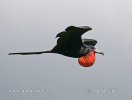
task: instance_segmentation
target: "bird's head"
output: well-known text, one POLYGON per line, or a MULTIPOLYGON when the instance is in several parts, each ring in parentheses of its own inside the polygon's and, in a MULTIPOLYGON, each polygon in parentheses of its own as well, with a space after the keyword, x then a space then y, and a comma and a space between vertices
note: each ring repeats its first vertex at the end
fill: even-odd
POLYGON ((83 55, 84 56, 88 54, 92 51, 95 53, 97 53, 103 55, 104 55, 104 53, 97 50, 94 46, 91 45, 87 46, 89 45, 83 45, 81 48, 81 53, 80 51, 81 55, 83 55))
POLYGON ((98 51, 94 46, 90 46, 91 50, 95 52, 96 53, 103 55, 104 55, 104 52, 98 51))

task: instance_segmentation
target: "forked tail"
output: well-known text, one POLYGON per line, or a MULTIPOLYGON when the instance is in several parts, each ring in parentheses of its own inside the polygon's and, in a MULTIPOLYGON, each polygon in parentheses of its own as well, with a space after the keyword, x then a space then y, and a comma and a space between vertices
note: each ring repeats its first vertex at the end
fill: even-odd
POLYGON ((28 55, 39 54, 48 53, 52 53, 52 51, 50 49, 49 51, 45 51, 35 52, 24 52, 14 53, 10 53, 7 55, 28 55))

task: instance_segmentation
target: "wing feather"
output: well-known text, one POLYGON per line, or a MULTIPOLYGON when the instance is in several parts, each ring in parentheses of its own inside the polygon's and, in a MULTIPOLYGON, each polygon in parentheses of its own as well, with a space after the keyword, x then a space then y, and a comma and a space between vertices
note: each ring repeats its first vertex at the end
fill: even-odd
POLYGON ((71 53, 71 55, 79 52, 76 50, 80 50, 80 47, 83 45, 81 37, 84 33, 92 29, 89 27, 80 27, 70 26, 66 28, 65 31, 61 32, 56 35, 56 37, 58 37, 57 41, 57 45, 54 47, 52 51, 54 52, 58 52, 65 55, 69 52, 71 53))
POLYGON ((56 37, 59 37, 57 41, 57 45, 81 45, 82 43, 81 36, 86 32, 89 30, 91 30, 91 28, 89 27, 86 28, 85 26, 85 28, 72 26, 70 26, 66 28, 65 31, 61 32, 56 35, 56 37))
POLYGON ((82 39, 82 42, 87 45, 90 45, 95 46, 97 43, 98 42, 94 39, 82 39))

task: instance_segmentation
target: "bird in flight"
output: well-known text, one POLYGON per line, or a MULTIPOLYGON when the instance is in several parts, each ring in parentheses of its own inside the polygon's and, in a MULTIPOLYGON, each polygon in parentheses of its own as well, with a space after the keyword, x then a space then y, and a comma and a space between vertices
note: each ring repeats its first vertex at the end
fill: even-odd
POLYGON ((80 37, 86 32, 92 30, 92 28, 87 26, 82 26, 78 27, 74 26, 70 26, 66 28, 65 31, 63 31, 59 33, 56 35, 57 41, 56 47, 55 45, 51 50, 46 51, 34 52, 25 52, 13 53, 9 53, 9 55, 31 55, 36 54, 51 53, 55 53, 70 57, 74 58, 78 58, 78 60, 79 64, 83 66, 84 67, 89 67, 93 65, 95 61, 95 53, 101 54, 104 55, 104 53, 97 50, 96 49, 94 46, 96 45, 97 41, 93 39, 84 39, 80 37))

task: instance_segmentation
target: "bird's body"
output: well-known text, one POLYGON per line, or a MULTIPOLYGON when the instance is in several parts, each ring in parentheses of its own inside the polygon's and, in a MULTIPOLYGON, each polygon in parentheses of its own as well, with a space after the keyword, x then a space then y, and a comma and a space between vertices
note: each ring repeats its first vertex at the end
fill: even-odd
POLYGON ((89 52, 91 47, 93 47, 91 45, 89 46, 83 43, 82 42, 82 46, 81 44, 80 46, 76 44, 77 45, 69 44, 71 45, 66 45, 58 46, 58 45, 54 47, 51 51, 51 52, 61 54, 65 56, 71 57, 74 58, 78 58, 85 55, 89 52))
MULTIPOLYGON (((74 58, 79 58, 83 56, 85 56, 90 53, 91 50, 95 50, 94 46, 96 45, 97 41, 93 39, 81 39, 81 36, 86 32, 90 30, 91 30, 93 29, 87 26, 76 27, 74 26, 70 26, 66 28, 65 31, 59 33, 55 36, 58 38, 57 43, 57 45, 52 49, 48 51, 34 52, 27 52, 13 53, 9 53, 9 55, 13 55, 17 54, 24 55, 39 54, 46 53, 53 53, 62 54, 62 55, 74 58)), ((104 53, 101 52, 96 52, 102 54, 104 53)))

